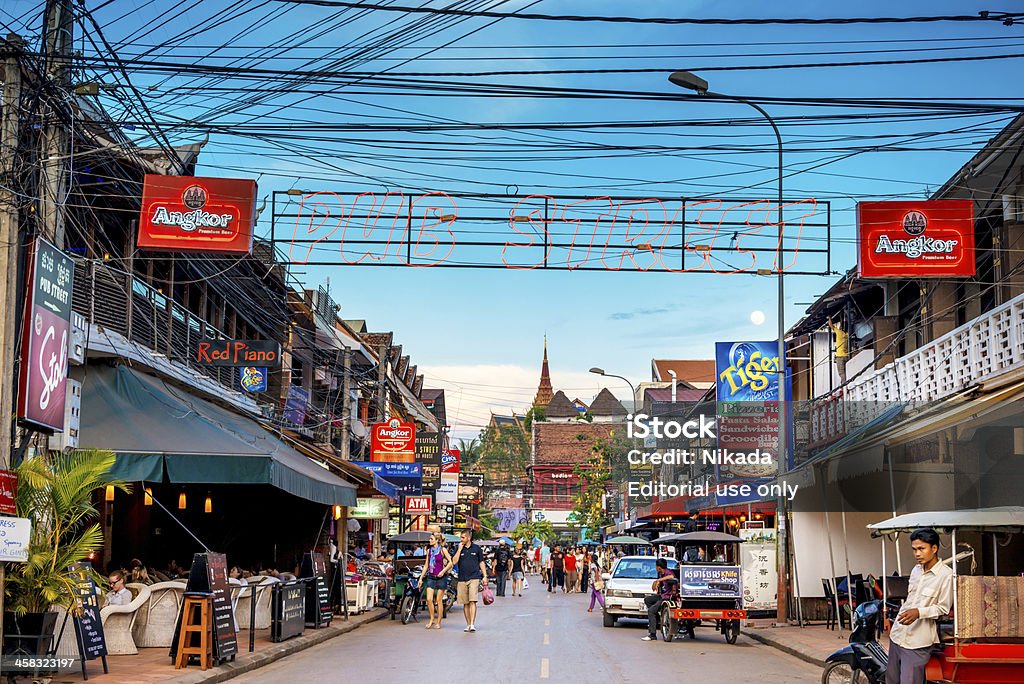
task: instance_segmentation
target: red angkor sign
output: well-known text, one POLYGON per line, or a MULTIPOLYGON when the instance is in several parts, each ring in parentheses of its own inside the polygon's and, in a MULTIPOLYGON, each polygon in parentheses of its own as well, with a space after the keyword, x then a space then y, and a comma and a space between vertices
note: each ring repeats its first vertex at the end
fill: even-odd
POLYGON ((256 185, 254 180, 240 179, 145 175, 137 244, 141 248, 171 251, 244 253, 251 252, 255 211, 256 185))
POLYGON ((386 423, 374 424, 371 433, 371 462, 400 462, 411 463, 415 462, 415 425, 410 423, 403 423, 395 417, 386 423))
POLYGON ((905 278, 970 277, 976 274, 974 247, 974 221, 973 200, 923 200, 913 201, 862 202, 857 206, 858 226, 858 269, 861 278, 905 278))

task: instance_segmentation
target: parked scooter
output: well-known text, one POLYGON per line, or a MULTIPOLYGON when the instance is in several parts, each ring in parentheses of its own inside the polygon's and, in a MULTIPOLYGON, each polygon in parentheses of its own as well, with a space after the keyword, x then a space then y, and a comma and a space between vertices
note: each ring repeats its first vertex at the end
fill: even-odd
MULTIPOLYGON (((854 609, 852 619, 852 629, 849 639, 849 645, 831 654, 826 660, 826 667, 822 676, 822 684, 884 684, 888 660, 888 655, 877 639, 882 632, 884 624, 883 602, 879 600, 862 602, 854 609)), ((888 607, 889 618, 894 619, 897 612, 897 605, 890 603, 888 607)))

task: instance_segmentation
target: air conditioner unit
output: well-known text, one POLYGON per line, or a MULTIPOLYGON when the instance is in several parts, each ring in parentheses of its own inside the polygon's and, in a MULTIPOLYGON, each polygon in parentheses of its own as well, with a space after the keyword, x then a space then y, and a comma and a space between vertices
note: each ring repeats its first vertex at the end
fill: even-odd
POLYGON ((66 382, 64 431, 50 436, 48 442, 49 449, 53 451, 61 451, 78 448, 79 444, 80 415, 82 391, 82 384, 75 380, 68 378, 66 382))

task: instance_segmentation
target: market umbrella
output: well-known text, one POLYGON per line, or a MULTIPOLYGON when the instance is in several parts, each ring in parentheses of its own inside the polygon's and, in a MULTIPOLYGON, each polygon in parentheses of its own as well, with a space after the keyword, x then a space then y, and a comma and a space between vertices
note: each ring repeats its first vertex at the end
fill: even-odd
POLYGON ((650 545, 650 542, 642 538, 628 535, 614 537, 604 541, 605 544, 610 544, 621 545, 625 544, 644 545, 650 545))
POLYGON ((461 537, 459 535, 451 534, 444 534, 444 538, 446 542, 451 543, 457 543, 461 541, 461 537))
POLYGON ((485 547, 494 547, 499 545, 499 542, 494 540, 484 540, 476 542, 478 546, 485 547))
POLYGON ((426 531, 409 531, 389 537, 387 541, 389 543, 393 542, 400 543, 425 543, 429 541, 431 536, 433 533, 426 531))
POLYGON ((591 540, 583 540, 585 541, 578 542, 577 545, 584 546, 598 546, 599 544, 598 542, 591 540))

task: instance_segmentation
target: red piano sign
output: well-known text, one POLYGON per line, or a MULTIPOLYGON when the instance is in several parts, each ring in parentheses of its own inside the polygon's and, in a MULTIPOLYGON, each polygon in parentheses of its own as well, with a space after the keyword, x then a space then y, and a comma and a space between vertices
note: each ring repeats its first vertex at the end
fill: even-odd
POLYGON ((18 399, 18 417, 27 422, 46 429, 59 432, 64 428, 66 387, 68 367, 68 352, 74 267, 72 259, 41 238, 36 238, 34 245, 28 284, 30 300, 24 322, 22 349, 23 363, 20 374, 20 389, 18 399))
POLYGON ((251 251, 255 213, 256 181, 244 179, 212 178, 145 175, 137 245, 142 248, 172 251, 246 253, 251 251))
POLYGON ((276 367, 280 362, 280 348, 277 342, 266 340, 202 340, 197 342, 194 359, 198 365, 208 366, 243 367, 253 366, 276 367))
POLYGON ((0 515, 17 515, 16 502, 18 479, 16 472, 5 470, 0 470, 0 515))
POLYGON ((899 278, 970 277, 976 274, 974 247, 974 214, 972 200, 931 200, 922 201, 860 202, 857 207, 859 246, 858 259, 859 275, 863 278, 899 278))
POLYGON ((405 500, 405 513, 408 515, 429 515, 432 510, 432 496, 428 495, 422 496, 407 496, 405 500))
POLYGON ((415 462, 415 425, 408 423, 403 423, 395 417, 386 423, 374 424, 371 436, 371 461, 378 462, 398 462, 411 463, 415 462))

